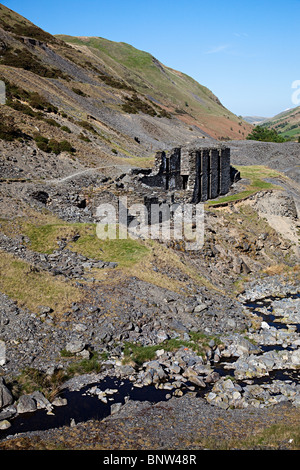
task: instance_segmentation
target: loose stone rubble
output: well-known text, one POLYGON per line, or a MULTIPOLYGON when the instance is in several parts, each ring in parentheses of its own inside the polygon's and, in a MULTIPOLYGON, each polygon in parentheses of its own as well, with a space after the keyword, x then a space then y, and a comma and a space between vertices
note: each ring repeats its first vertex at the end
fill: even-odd
POLYGON ((90 259, 65 247, 64 243, 59 241, 59 247, 50 254, 38 253, 31 250, 26 246, 26 241, 23 237, 19 239, 12 238, 0 234, 0 243, 2 249, 17 256, 21 259, 27 262, 36 269, 44 270, 47 271, 53 275, 61 275, 70 279, 90 279, 90 275, 85 273, 88 271, 95 268, 99 269, 116 267, 117 263, 90 259))
MULTIPOLYGON (((36 253, 24 237, 12 237, 2 234, 0 239, 1 249, 25 261, 35 269, 74 280, 84 288, 90 300, 83 304, 74 302, 69 311, 61 315, 60 321, 56 322, 55 313, 46 305, 41 305, 35 314, 20 307, 7 296, 0 293, 0 373, 3 377, 0 386, 0 426, 5 432, 15 417, 44 408, 49 413, 55 413, 56 406, 69 405, 60 396, 51 402, 33 393, 15 400, 11 393, 9 380, 23 368, 31 367, 50 375, 64 368, 68 363, 67 358, 61 359, 62 350, 80 359, 91 359, 93 347, 99 354, 109 357, 101 362, 101 371, 97 374, 75 377, 64 385, 62 390, 79 390, 84 386, 91 384, 90 394, 98 396, 100 401, 111 403, 113 413, 117 413, 120 404, 112 402, 115 395, 99 386, 106 376, 114 377, 122 381, 130 381, 135 388, 151 387, 166 392, 166 397, 179 397, 188 392, 200 395, 211 405, 223 408, 269 407, 284 401, 300 407, 298 380, 296 374, 300 367, 299 304, 299 288, 277 276, 258 279, 247 285, 237 301, 201 286, 185 297, 175 292, 146 282, 132 276, 112 290, 105 292, 92 290, 93 279, 90 271, 94 268, 115 268, 116 264, 91 259, 70 250, 64 240, 59 240, 55 251, 51 254, 36 253), (139 364, 124 364, 123 350, 126 342, 148 346, 159 346, 155 359, 139 364), (213 337, 202 356, 193 349, 192 333, 199 331, 199 325, 205 335, 213 337), (167 351, 166 342, 179 338, 187 343, 175 351, 167 351), (112 298, 115 304, 114 317, 110 309, 112 298), (255 303, 255 312, 250 306, 255 303), (281 376, 287 372, 286 380, 281 376)), ((241 253, 258 252, 256 262, 240 257, 230 248, 236 241, 224 225, 224 236, 228 242, 228 251, 218 241, 215 214, 206 214, 208 219, 207 231, 212 243, 203 248, 203 258, 195 259, 195 266, 201 270, 201 261, 212 267, 210 259, 217 258, 218 263, 209 274, 217 284, 227 268, 228 284, 221 285, 225 290, 237 279, 232 273, 240 275, 255 271, 260 253, 278 242, 262 234, 250 243, 245 240, 238 242, 241 253)), ((74 187, 74 193, 66 194, 63 202, 47 189, 47 194, 34 194, 32 205, 45 206, 44 196, 56 215, 62 211, 67 221, 92 221, 74 187), (73 197, 75 210, 70 214, 64 211, 73 197)), ((122 184, 126 185, 125 176, 122 184)))
MULTIPOLYGON (((276 281, 275 277, 267 286, 249 286, 242 296, 243 301, 257 300, 255 312, 249 307, 243 306, 250 317, 255 320, 255 327, 249 327, 245 335, 234 333, 221 336, 218 343, 211 339, 204 356, 199 354, 189 346, 183 346, 173 351, 166 351, 163 346, 156 350, 156 358, 141 364, 124 364, 124 357, 122 352, 117 356, 117 348, 108 360, 103 361, 102 370, 99 374, 75 377, 63 385, 70 390, 78 390, 90 383, 101 383, 107 375, 122 381, 129 380, 133 386, 141 388, 151 386, 167 392, 166 397, 179 397, 188 392, 202 395, 210 405, 223 408, 270 407, 282 402, 289 402, 295 407, 300 407, 300 385, 296 375, 300 367, 300 335, 299 330, 300 308, 300 299, 295 286, 286 285, 286 298, 267 299, 265 306, 261 297, 262 291, 269 296, 272 283, 274 288, 276 281), (266 314, 274 314, 276 320, 284 318, 280 328, 270 327, 266 314), (275 378, 279 370, 287 379, 275 378), (258 316, 261 311, 264 317, 258 316)), ((55 414, 55 406, 67 405, 67 401, 57 398, 51 403, 39 392, 21 396, 16 403, 4 379, 0 377, 0 426, 2 430, 8 429, 10 421, 20 414, 32 412, 42 408, 46 409, 48 414, 55 414)), ((65 345, 67 351, 88 358, 87 344, 79 340, 71 339, 65 345)), ((98 385, 93 385, 87 393, 98 397, 103 403, 107 403, 117 393, 118 389, 101 390, 98 385)), ((111 412, 116 413, 120 407, 121 403, 114 403, 111 412)), ((190 339, 186 333, 186 340, 190 339)))

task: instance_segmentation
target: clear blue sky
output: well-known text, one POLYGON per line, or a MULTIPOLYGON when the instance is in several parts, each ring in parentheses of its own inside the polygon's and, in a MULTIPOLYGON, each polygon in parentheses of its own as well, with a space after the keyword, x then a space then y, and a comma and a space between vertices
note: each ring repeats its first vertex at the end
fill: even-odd
POLYGON ((295 105, 292 101, 292 83, 300 78, 299 50, 300 46, 300 0, 264 0, 258 1, 222 0, 146 0, 87 0, 83 1, 75 0, 0 0, 2 4, 15 11, 52 34, 64 34, 82 36, 98 36, 114 41, 126 42, 139 49, 149 52, 166 65, 189 75, 210 89, 228 109, 238 115, 256 115, 269 117, 295 105))

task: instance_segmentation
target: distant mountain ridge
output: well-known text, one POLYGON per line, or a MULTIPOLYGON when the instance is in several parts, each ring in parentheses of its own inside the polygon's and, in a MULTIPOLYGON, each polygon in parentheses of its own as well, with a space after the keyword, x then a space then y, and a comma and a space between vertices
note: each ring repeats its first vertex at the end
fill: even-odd
POLYGON ((270 119, 269 118, 257 116, 243 116, 243 119, 247 122, 254 125, 257 125, 262 123, 268 119, 270 119))

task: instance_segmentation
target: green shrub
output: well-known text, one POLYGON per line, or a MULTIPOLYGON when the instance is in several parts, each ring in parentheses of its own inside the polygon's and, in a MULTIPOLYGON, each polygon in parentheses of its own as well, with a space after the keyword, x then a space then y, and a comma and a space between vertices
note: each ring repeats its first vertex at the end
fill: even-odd
POLYGON ((90 138, 81 133, 79 136, 79 140, 80 139, 83 141, 87 142, 91 142, 91 140, 89 139, 90 138))
POLYGON ((15 101, 7 100, 6 102, 7 106, 8 106, 16 110, 32 117, 37 117, 37 116, 41 117, 41 114, 38 113, 32 110, 33 109, 29 106, 24 104, 17 100, 15 101))
POLYGON ((39 149, 46 152, 49 152, 49 148, 48 145, 49 139, 40 135, 37 135, 34 139, 39 149))
POLYGON ((75 356, 74 355, 74 354, 64 348, 65 349, 63 349, 60 351, 61 357, 67 358, 75 356))
POLYGON ((61 140, 63 141, 59 142, 60 151, 63 152, 63 151, 71 153, 75 152, 74 151, 74 149, 70 143, 71 142, 69 142, 65 140, 61 140))
POLYGON ((42 42, 49 43, 56 43, 58 42, 56 38, 50 34, 44 31, 40 28, 34 25, 24 23, 24 24, 17 22, 13 24, 5 22, 3 18, 1 18, 0 23, 1 27, 5 30, 10 31, 20 37, 16 39, 21 39, 20 36, 30 37, 42 42))
POLYGON ((67 373, 70 378, 76 374, 82 374, 95 372, 98 373, 102 370, 102 365, 100 361, 99 363, 98 354, 94 351, 89 359, 83 359, 80 361, 76 362, 76 361, 69 365, 67 373))
POLYGON ((141 99, 135 93, 130 97, 125 97, 126 102, 122 105, 122 110, 127 113, 132 114, 136 114, 139 112, 153 116, 157 116, 157 114, 154 108, 145 101, 141 99))
POLYGON ((37 75, 48 78, 68 78, 65 74, 58 69, 48 67, 42 63, 40 59, 25 48, 21 49, 16 49, 8 48, 4 53, 0 61, 0 64, 23 69, 32 72, 37 75))
POLYGON ((164 117, 170 119, 172 118, 171 114, 166 111, 166 110, 162 108, 160 111, 159 117, 164 117))
POLYGON ((5 116, 0 113, 0 138, 1 140, 10 141, 16 140, 16 139, 25 137, 21 130, 16 127, 13 117, 9 116, 5 116))
POLYGON ((56 127, 60 127, 60 124, 56 121, 54 119, 48 118, 50 119, 44 119, 45 122, 52 126, 56 127))
POLYGON ((132 87, 128 85, 124 82, 113 77, 102 73, 98 75, 101 80, 102 81, 108 85, 114 88, 120 89, 124 89, 130 91, 135 91, 132 87))
POLYGON ((51 153, 52 152, 56 154, 57 155, 62 152, 67 151, 65 152, 73 153, 75 150, 69 142, 65 140, 58 142, 58 141, 54 139, 50 139, 50 140, 46 137, 40 135, 36 135, 34 139, 39 149, 47 153, 51 153))
POLYGON ((49 152, 51 153, 52 152, 56 154, 57 155, 61 152, 60 145, 60 143, 54 139, 50 139, 48 143, 49 152))
POLYGON ((33 368, 28 367, 21 372, 12 385, 13 393, 17 400, 21 395, 33 393, 34 391, 38 390, 45 395, 45 397, 51 400, 58 394, 59 388, 66 379, 67 378, 63 370, 58 370, 54 372, 51 376, 40 370, 33 368))
POLYGON ((96 134, 97 134, 97 133, 93 126, 88 122, 83 120, 84 121, 79 121, 78 124, 82 127, 88 131, 93 133, 96 134))
POLYGON ((63 132, 71 133, 71 129, 70 131, 69 127, 65 126, 61 126, 61 130, 65 131, 63 132))
POLYGON ((124 362, 134 361, 137 365, 141 365, 145 361, 153 360, 156 356, 156 351, 162 348, 167 351, 173 351, 183 347, 189 348, 197 352, 197 355, 204 356, 210 340, 213 339, 218 345, 220 342, 218 338, 200 333, 190 332, 191 339, 187 341, 177 338, 164 341, 158 345, 142 346, 138 343, 133 343, 129 342, 125 343, 124 348, 124 362))
POLYGON ((52 112, 56 114, 57 114, 58 110, 58 108, 50 103, 43 97, 34 91, 33 93, 29 93, 28 103, 35 109, 42 110, 48 113, 52 112))
POLYGON ((77 94, 84 97, 85 97, 89 96, 81 90, 77 88, 72 88, 72 91, 77 94))
POLYGON ((30 114, 29 107, 25 108, 26 105, 22 103, 18 103, 18 101, 27 101, 28 105, 35 109, 39 111, 43 111, 48 113, 52 112, 56 114, 58 113, 58 108, 47 101, 44 97, 40 95, 36 92, 30 92, 25 90, 18 86, 11 83, 3 77, 0 78, 5 82, 7 103, 10 106, 26 114, 30 114), (17 104, 14 103, 17 101, 17 104))
POLYGON ((252 131, 246 138, 247 140, 251 140, 267 142, 272 142, 281 143, 286 141, 283 137, 278 134, 276 130, 260 126, 256 126, 252 131))

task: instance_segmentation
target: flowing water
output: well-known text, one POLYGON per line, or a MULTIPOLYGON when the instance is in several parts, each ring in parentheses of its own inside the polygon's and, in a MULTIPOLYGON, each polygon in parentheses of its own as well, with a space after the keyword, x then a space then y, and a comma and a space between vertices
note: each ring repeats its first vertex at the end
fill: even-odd
MULTIPOLYGON (((166 400, 170 397, 170 391, 158 389, 153 386, 141 387, 134 387, 132 382, 128 380, 121 381, 109 377, 96 384, 90 384, 79 391, 74 391, 64 390, 60 397, 67 399, 67 405, 59 407, 54 407, 53 414, 47 414, 47 410, 38 410, 33 413, 21 414, 11 421, 11 427, 4 431, 0 431, 0 437, 4 438, 9 435, 15 435, 16 433, 45 430, 59 427, 70 424, 72 419, 76 423, 94 419, 100 420, 111 414, 111 405, 117 403, 124 404, 127 399, 155 403, 166 400), (117 389, 116 393, 108 397, 108 402, 104 403, 100 400, 97 395, 92 395, 86 392, 95 385, 102 391, 109 389, 117 389)), ((281 298, 271 297, 270 298, 253 302, 248 302, 244 305, 249 308, 254 314, 258 315, 266 322, 277 329, 284 328, 288 326, 280 322, 273 312, 272 302, 276 300, 282 300, 281 298), (260 312, 263 306, 264 313, 260 312)), ((253 383, 262 384, 267 383, 273 380, 292 381, 298 383, 300 382, 299 372, 292 370, 274 370, 267 376, 255 379, 253 383)), ((233 375, 234 371, 223 367, 223 361, 219 363, 212 363, 214 370, 222 376, 233 375)), ((282 345, 268 346, 261 345, 262 352, 270 350, 276 350, 284 349, 282 345)), ((208 392, 209 386, 197 393, 202 396, 208 392)), ((230 361, 234 362, 236 358, 232 359, 226 359, 226 365, 230 364, 230 361)), ((299 298, 300 294, 288 296, 288 298, 299 298)), ((300 333, 300 324, 296 324, 297 333, 300 333)))
POLYGON ((54 407, 53 414, 47 414, 47 411, 43 409, 30 413, 21 414, 11 421, 12 426, 5 431, 0 431, 1 438, 18 433, 22 433, 31 431, 44 430, 55 428, 70 424, 73 419, 75 423, 87 421, 91 419, 101 420, 111 414, 111 405, 117 403, 125 403, 126 399, 141 401, 157 402, 166 400, 169 391, 165 390, 158 390, 153 386, 149 386, 141 388, 132 386, 134 385, 128 380, 121 381, 109 377, 96 384, 90 384, 79 391, 71 391, 65 390, 60 396, 67 399, 67 405, 54 407), (103 403, 97 396, 87 393, 90 388, 95 385, 103 391, 107 389, 118 389, 116 393, 107 397, 109 402, 103 403))

